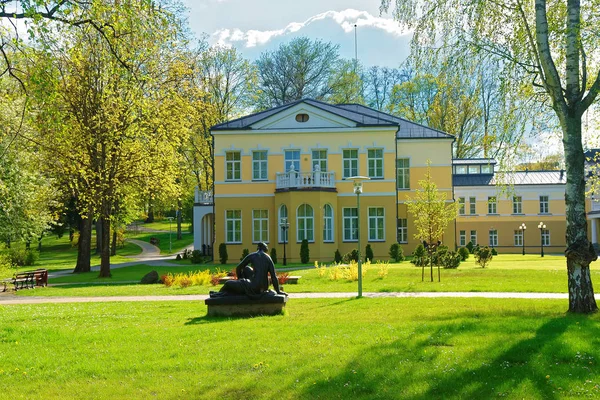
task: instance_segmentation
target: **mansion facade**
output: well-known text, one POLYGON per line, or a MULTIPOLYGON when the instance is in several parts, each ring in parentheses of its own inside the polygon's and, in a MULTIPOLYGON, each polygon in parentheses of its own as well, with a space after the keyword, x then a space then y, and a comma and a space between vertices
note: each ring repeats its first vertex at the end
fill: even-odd
MULTIPOLYGON (((442 242, 452 248, 465 246, 469 242, 492 246, 504 253, 537 252, 542 244, 548 252, 559 253, 565 249, 565 213, 564 196, 566 177, 561 171, 517 172, 499 175, 492 159, 452 159, 453 136, 361 105, 353 104, 333 105, 310 99, 305 99, 217 125, 211 129, 214 149, 213 192, 196 192, 194 211, 194 248, 207 252, 226 243, 230 260, 237 260, 245 249, 254 250, 261 241, 276 249, 280 260, 286 252, 288 262, 299 262, 301 241, 309 241, 310 260, 331 261, 336 250, 344 254, 358 247, 359 216, 362 251, 370 243, 375 259, 388 259, 389 246, 397 241, 409 255, 420 242, 414 238, 415 229, 405 203, 419 187, 418 181, 424 178, 429 163, 432 178, 449 202, 459 202, 459 215, 443 235, 442 242), (351 177, 366 176, 358 210, 351 177), (496 185, 501 180, 511 185, 496 185)), ((596 241, 596 225, 592 222, 592 241, 596 241)), ((591 215, 596 211, 595 204, 590 204, 591 215)))

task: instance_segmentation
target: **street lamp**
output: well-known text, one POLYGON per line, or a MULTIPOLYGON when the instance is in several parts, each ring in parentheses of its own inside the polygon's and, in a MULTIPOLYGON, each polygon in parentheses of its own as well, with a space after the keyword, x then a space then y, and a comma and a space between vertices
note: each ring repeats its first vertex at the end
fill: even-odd
POLYGON ((283 266, 287 266, 286 252, 287 234, 290 225, 287 218, 281 218, 280 221, 280 226, 283 231, 284 246, 283 259, 283 266))
POLYGON ((526 226, 523 222, 519 228, 521 230, 522 234, 522 246, 523 250, 522 251, 522 255, 525 255, 525 234, 526 226))
POLYGON ((354 181, 353 182, 354 193, 357 195, 357 224, 358 246, 358 298, 362 297, 362 268, 361 245, 360 218, 360 195, 363 191, 363 181, 371 179, 363 176, 353 176, 346 179, 354 181))
POLYGON ((169 253, 173 252, 172 251, 172 235, 171 224, 174 217, 167 217, 167 218, 169 221, 169 253))
POLYGON ((542 222, 540 222, 538 226, 538 227, 540 230, 540 241, 541 253, 541 257, 544 257, 543 242, 543 230, 547 229, 546 228, 546 225, 542 222))

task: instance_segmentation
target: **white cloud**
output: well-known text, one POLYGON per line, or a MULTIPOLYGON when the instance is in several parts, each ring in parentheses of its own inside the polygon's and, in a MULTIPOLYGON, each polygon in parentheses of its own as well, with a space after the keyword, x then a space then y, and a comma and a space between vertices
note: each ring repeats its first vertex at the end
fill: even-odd
POLYGON ((277 37, 296 32, 309 25, 317 21, 327 20, 331 20, 338 24, 347 34, 353 31, 355 23, 359 27, 369 27, 379 29, 395 36, 401 36, 408 33, 408 30, 404 28, 397 22, 392 19, 373 16, 369 12, 352 9, 347 9, 342 11, 329 11, 313 16, 303 22, 293 22, 281 29, 264 31, 254 30, 242 31, 239 29, 222 29, 215 32, 212 35, 218 45, 230 46, 235 42, 245 42, 245 47, 253 47, 264 44, 277 37))

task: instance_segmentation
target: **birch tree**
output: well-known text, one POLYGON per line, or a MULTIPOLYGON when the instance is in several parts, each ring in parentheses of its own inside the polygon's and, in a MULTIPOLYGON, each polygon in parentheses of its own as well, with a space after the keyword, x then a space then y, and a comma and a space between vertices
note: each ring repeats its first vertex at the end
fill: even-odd
POLYGON ((413 48, 415 52, 428 47, 461 47, 466 58, 474 53, 494 55, 503 59, 502 75, 514 85, 522 87, 527 98, 539 100, 552 109, 561 127, 567 180, 565 197, 566 209, 566 258, 569 294, 569 312, 588 313, 597 311, 589 267, 598 257, 587 237, 587 223, 585 209, 585 196, 584 155, 582 141, 582 115, 596 102, 600 87, 599 59, 600 55, 600 21, 597 17, 599 2, 595 0, 583 2, 579 0, 554 1, 538 0, 527 2, 520 0, 479 0, 468 2, 445 0, 381 0, 382 11, 393 10, 394 17, 414 30, 413 48))

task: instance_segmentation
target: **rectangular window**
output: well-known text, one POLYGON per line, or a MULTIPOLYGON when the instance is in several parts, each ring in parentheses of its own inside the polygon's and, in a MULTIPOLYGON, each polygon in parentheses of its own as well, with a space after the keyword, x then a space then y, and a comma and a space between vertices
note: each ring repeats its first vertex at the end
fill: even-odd
POLYGON ((300 171, 300 151, 298 150, 285 150, 284 154, 285 162, 285 172, 289 172, 292 168, 292 166, 294 171, 300 171))
POLYGON ((225 228, 226 234, 226 239, 227 243, 241 243, 241 210, 226 210, 225 228))
POLYGON ((472 165, 468 167, 468 173, 471 174, 479 174, 480 172, 480 167, 477 165, 472 165))
POLYGON ((495 247, 498 246, 498 234, 497 230, 494 229, 489 231, 489 244, 491 247, 495 247))
POLYGON ((470 241, 473 245, 477 245, 477 231, 475 230, 471 230, 470 233, 470 241))
POLYGON ((547 229, 543 229, 542 232, 542 245, 545 246, 550 246, 550 231, 547 229))
POLYGON ((465 199, 464 197, 460 197, 458 200, 459 206, 459 215, 465 215, 465 199))
POLYGON ((383 207, 369 207, 368 212, 368 223, 369 237, 369 241, 381 241, 385 240, 384 229, 385 212, 383 207))
POLYGON ((522 214, 522 197, 520 196, 513 196, 513 214, 522 214))
POLYGON ((410 189, 409 170, 409 158, 404 158, 402 159, 397 159, 397 181, 398 189, 410 189))
POLYGON ((241 153, 238 151, 232 151, 230 152, 226 152, 226 181, 236 181, 241 180, 241 153))
POLYGON ((496 214, 497 212, 497 200, 495 196, 493 197, 488 197, 488 214, 496 214))
POLYGON ((357 208, 343 208, 343 241, 358 241, 358 219, 357 208))
POLYGON ((462 230, 459 233, 459 240, 460 246, 466 246, 466 231, 462 230))
POLYGON ((540 205, 540 214, 545 214, 549 213, 549 196, 541 196, 539 197, 540 205))
POLYGON ((517 246, 523 246, 523 231, 521 230, 515 230, 514 233, 514 245, 517 246))
POLYGON ((456 166, 455 169, 455 173, 458 174, 466 174, 467 172, 467 167, 463 165, 459 166, 456 166))
POLYGON ((397 241, 400 243, 408 243, 408 236, 407 219, 403 218, 399 218, 397 221, 397 241))
POLYGON ((323 225, 323 242, 334 242, 333 233, 333 208, 327 203, 324 207, 324 211, 323 218, 324 216, 323 225))
POLYGON ((491 165, 482 165, 481 168, 481 173, 484 174, 491 174, 493 173, 493 169, 491 165))
POLYGON ((368 149, 368 176, 373 179, 383 179, 383 149, 368 149))
POLYGON ((253 239, 252 239, 254 243, 261 242, 269 242, 268 231, 268 210, 253 210, 253 239))
POLYGON ((320 169, 321 172, 327 172, 327 150, 313 150, 312 153, 312 170, 316 172, 316 166, 318 165, 320 169))
POLYGON ((471 215, 475 215, 476 213, 476 197, 470 197, 469 199, 470 213, 471 215))
POLYGON ((343 151, 343 178, 353 177, 354 176, 358 176, 358 149, 348 149, 343 151))
POLYGON ((253 169, 253 180, 267 180, 267 151, 253 151, 252 155, 253 169))

